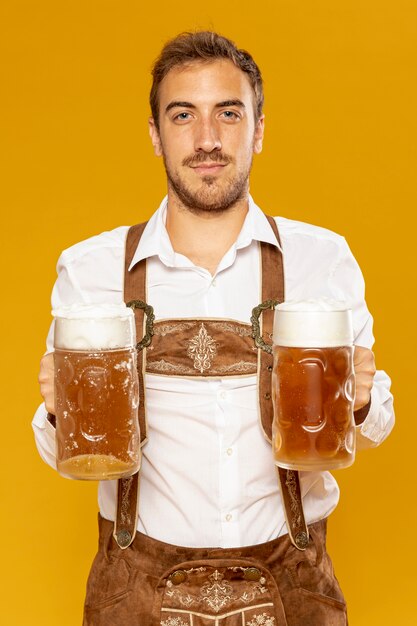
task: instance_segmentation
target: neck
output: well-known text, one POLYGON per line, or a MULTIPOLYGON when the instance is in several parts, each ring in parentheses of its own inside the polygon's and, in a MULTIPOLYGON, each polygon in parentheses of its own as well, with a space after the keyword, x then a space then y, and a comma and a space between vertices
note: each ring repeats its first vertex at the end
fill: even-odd
POLYGON ((190 259, 194 264, 204 268, 214 275, 221 259, 237 239, 248 211, 248 200, 247 196, 228 209, 222 212, 198 211, 192 211, 183 205, 173 191, 169 188, 166 227, 174 250, 190 259))

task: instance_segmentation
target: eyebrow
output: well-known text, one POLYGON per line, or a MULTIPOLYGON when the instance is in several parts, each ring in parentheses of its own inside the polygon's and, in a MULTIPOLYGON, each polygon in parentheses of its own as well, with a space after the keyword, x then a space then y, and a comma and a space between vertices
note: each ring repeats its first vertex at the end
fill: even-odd
POLYGON ((230 100, 226 100, 216 104, 216 107, 220 108, 227 107, 236 106, 240 108, 245 109, 245 105, 241 100, 237 99, 234 99, 230 100))
MULTIPOLYGON (((166 107, 165 111, 166 113, 170 110, 177 107, 181 108, 185 108, 196 109, 196 105, 186 101, 171 101, 166 107)), ((244 104, 241 100, 237 99, 231 99, 220 102, 215 105, 217 109, 218 108, 236 106, 240 108, 245 109, 246 108, 244 104)))
POLYGON ((165 110, 165 112, 167 112, 173 108, 179 107, 182 108, 190 108, 195 109, 196 107, 192 103, 184 101, 171 101, 167 106, 165 110))

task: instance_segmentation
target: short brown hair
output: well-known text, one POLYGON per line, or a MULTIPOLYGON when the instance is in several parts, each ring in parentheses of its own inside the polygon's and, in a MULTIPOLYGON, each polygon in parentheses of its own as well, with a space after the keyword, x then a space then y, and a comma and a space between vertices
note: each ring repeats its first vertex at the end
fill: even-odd
POLYGON ((152 71, 153 81, 150 94, 150 103, 152 115, 156 126, 159 130, 159 101, 158 94, 160 84, 169 71, 175 67, 198 61, 213 61, 219 59, 229 59, 242 71, 247 74, 255 96, 255 116, 258 121, 262 113, 264 98, 261 72, 252 57, 247 51, 240 49, 230 40, 212 31, 198 31, 196 32, 184 32, 166 43, 154 65, 152 71))

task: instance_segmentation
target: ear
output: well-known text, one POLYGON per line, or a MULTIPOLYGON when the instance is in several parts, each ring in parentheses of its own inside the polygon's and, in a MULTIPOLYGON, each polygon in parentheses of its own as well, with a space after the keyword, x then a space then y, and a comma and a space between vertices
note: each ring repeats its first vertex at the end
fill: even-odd
POLYGON ((261 153, 263 144, 264 128, 264 124, 265 116, 263 113, 256 123, 254 136, 253 153, 257 154, 261 153))
POLYGON ((149 132, 153 146, 155 155, 159 157, 163 154, 161 141, 158 129, 157 128, 154 120, 151 116, 149 119, 149 132))

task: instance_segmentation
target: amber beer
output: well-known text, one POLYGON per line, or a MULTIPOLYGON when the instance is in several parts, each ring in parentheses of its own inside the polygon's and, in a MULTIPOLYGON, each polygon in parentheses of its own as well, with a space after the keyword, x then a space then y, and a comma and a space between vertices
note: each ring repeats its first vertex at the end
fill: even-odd
POLYGON ((133 311, 123 305, 93 306, 80 305, 53 312, 55 316, 54 350, 55 373, 57 470, 65 476, 77 479, 98 480, 112 479, 130 476, 140 468, 140 441, 138 421, 138 383, 136 363, 135 332, 133 311))
POLYGON ((306 470, 325 470, 347 467, 353 463, 355 456, 355 430, 353 413, 354 395, 354 384, 351 312, 334 303, 316 301, 305 303, 282 303, 275 312, 274 331, 274 360, 272 385, 274 409, 273 444, 275 461, 278 466, 289 469, 306 470))

